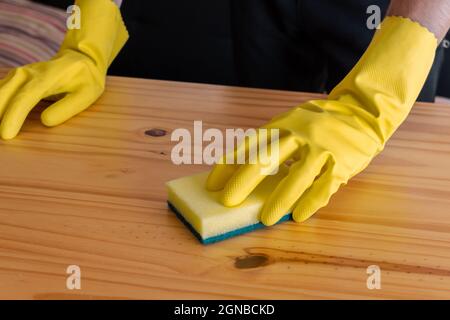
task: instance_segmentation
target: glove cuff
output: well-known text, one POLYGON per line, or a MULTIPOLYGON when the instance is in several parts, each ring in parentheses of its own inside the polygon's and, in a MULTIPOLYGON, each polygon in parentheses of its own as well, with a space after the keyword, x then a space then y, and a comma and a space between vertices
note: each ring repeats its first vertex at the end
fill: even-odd
POLYGON ((382 144, 392 135, 408 114, 419 94, 425 82, 433 63, 436 49, 438 44, 436 37, 427 29, 418 23, 406 18, 394 16, 389 16, 384 19, 367 50, 353 69, 332 91, 329 96, 329 100, 336 100, 346 105, 367 123, 376 133, 382 144))
POLYGON ((61 54, 65 50, 74 50, 90 57, 96 63, 99 68, 105 72, 125 44, 128 39, 129 35, 121 15, 120 10, 117 5, 110 0, 76 0, 75 5, 80 8, 81 22, 79 29, 68 30, 65 38, 57 55, 61 54))

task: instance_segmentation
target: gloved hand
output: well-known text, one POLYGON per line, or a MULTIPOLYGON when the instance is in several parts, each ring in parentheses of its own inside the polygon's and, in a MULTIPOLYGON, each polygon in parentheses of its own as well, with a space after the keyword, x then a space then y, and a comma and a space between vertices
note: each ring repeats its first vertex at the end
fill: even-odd
POLYGON ((431 32, 411 20, 398 17, 386 17, 364 55, 353 69, 346 77, 330 94, 328 100, 317 100, 308 102, 275 118, 262 128, 276 128, 280 129, 279 150, 279 161, 265 166, 261 163, 240 165, 216 164, 207 180, 207 189, 214 191, 222 190, 222 203, 227 206, 234 206, 242 202, 265 177, 261 172, 267 171, 277 167, 290 158, 295 162, 289 167, 289 173, 276 187, 264 204, 261 214, 261 221, 268 226, 274 224, 285 214, 293 211, 293 219, 298 222, 306 220, 320 208, 326 205, 333 194, 352 177, 364 169, 369 163, 383 148, 386 142, 406 117, 418 96, 432 65, 437 44, 437 40, 431 32))
POLYGON ((0 136, 4 139, 12 139, 17 135, 31 109, 42 99, 54 96, 63 97, 41 113, 41 121, 48 126, 55 126, 60 124, 84 110, 97 100, 104 90, 107 69, 128 39, 128 34, 117 6, 110 0, 77 0, 75 4, 81 8, 81 22, 80 29, 68 30, 64 41, 59 51, 50 61, 35 63, 14 69, 0 83, 0 136))

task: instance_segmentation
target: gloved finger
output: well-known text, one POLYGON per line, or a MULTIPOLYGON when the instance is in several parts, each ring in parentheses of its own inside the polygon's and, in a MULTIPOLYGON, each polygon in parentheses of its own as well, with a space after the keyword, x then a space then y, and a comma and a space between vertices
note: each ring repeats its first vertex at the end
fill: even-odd
POLYGON ((46 87, 37 83, 34 81, 30 81, 21 87, 14 97, 11 100, 4 113, 0 126, 0 137, 5 140, 14 138, 20 130, 26 118, 29 113, 45 95, 46 87))
POLYGON ((206 189, 210 191, 217 191, 222 190, 229 179, 236 171, 240 165, 234 164, 217 163, 213 168, 209 174, 206 183, 206 189))
POLYGON ((41 120, 43 124, 50 127, 52 126, 56 126, 64 122, 78 114, 86 109, 94 103, 98 99, 101 94, 96 91, 90 89, 82 90, 71 93, 68 93, 65 97, 51 105, 42 112, 41 116, 41 120))
POLYGON ((0 81, 0 118, 2 117, 5 111, 11 100, 16 94, 17 92, 23 85, 26 82, 27 78, 26 74, 22 68, 17 68, 10 71, 5 78, 0 81))
POLYGON ((217 164, 215 164, 207 179, 206 186, 207 190, 212 191, 217 191, 222 190, 228 181, 243 163, 239 163, 238 158, 243 156, 245 164, 245 158, 248 157, 249 150, 253 150, 257 145, 259 137, 259 130, 256 134, 250 137, 246 137, 242 143, 238 145, 235 149, 228 152, 224 155, 220 159, 217 164))
POLYGON ((226 206, 234 206, 239 204, 247 198, 248 196, 267 175, 267 173, 273 171, 281 164, 293 156, 294 153, 298 150, 299 146, 298 142, 294 139, 287 137, 279 140, 277 161, 272 161, 268 164, 264 164, 259 161, 255 164, 249 164, 241 165, 232 177, 228 181, 223 190, 221 202, 226 206))
POLYGON ((334 171, 334 166, 330 165, 327 169, 312 185, 301 197, 297 203, 293 213, 293 219, 297 222, 303 222, 312 216, 319 209, 327 205, 331 197, 339 188, 344 183, 343 179, 336 178, 334 171))
POLYGON ((267 226, 275 224, 285 215, 289 212, 304 192, 313 184, 314 180, 320 173, 326 161, 327 154, 323 154, 318 157, 311 154, 312 153, 305 152, 301 159, 296 162, 290 167, 288 175, 282 179, 266 201, 261 212, 261 222, 267 226))

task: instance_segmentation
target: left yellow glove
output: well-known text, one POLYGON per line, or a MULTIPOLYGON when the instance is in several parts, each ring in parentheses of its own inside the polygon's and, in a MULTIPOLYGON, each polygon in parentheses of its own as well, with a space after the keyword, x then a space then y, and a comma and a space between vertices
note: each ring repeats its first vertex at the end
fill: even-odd
POLYGON ((431 67, 438 41, 427 29, 408 19, 397 17, 388 17, 383 22, 367 50, 359 62, 340 84, 330 94, 328 100, 319 100, 311 101, 275 118, 263 128, 278 129, 280 133, 278 162, 237 165, 216 164, 208 178, 207 188, 212 191, 222 190, 222 203, 227 206, 233 206, 242 202, 265 177, 262 172, 268 172, 292 158, 295 162, 290 166, 288 175, 278 184, 263 206, 260 220, 267 225, 275 224, 283 215, 293 210, 293 219, 298 222, 304 221, 326 204, 339 187, 366 167, 375 155, 381 151, 389 138, 406 117, 418 96, 431 67))
POLYGON ((4 139, 12 139, 17 135, 27 116, 34 106, 42 99, 54 96, 63 96, 60 100, 48 107, 41 115, 41 122, 48 126, 55 126, 64 122, 87 108, 97 100, 104 91, 107 69, 128 39, 128 33, 122 19, 119 8, 110 0, 78 0, 74 3, 81 9, 81 23, 79 29, 69 30, 62 45, 55 57, 46 62, 40 62, 20 67, 13 70, 0 82, 0 137, 4 139))

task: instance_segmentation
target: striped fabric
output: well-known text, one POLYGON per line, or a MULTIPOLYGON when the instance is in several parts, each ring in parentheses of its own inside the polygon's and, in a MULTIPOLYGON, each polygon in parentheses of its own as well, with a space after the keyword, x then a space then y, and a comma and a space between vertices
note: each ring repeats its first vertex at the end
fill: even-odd
POLYGON ((23 65, 39 61, 47 60, 54 55, 63 39, 66 31, 66 13, 62 10, 39 4, 33 3, 27 0, 0 0, 0 67, 11 67, 23 65))

